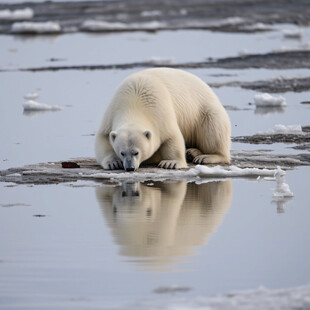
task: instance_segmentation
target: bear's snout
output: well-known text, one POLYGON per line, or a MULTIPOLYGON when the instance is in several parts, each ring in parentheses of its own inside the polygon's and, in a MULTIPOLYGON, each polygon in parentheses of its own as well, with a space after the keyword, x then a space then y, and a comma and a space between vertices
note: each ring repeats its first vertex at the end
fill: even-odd
POLYGON ((136 170, 132 156, 126 156, 125 160, 124 158, 123 164, 125 171, 129 171, 128 172, 136 170))

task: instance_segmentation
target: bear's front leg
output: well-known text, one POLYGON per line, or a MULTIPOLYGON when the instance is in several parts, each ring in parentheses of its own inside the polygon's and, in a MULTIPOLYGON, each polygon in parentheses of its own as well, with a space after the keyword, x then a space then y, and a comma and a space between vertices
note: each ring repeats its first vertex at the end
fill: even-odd
POLYGON ((183 137, 181 133, 180 133, 174 137, 169 138, 161 147, 160 152, 162 160, 160 162, 158 166, 158 167, 168 169, 176 169, 187 168, 187 164, 185 158, 185 145, 183 137))
POLYGON ((123 162, 119 159, 115 153, 113 154, 111 154, 103 158, 103 159, 101 162, 101 166, 106 170, 112 170, 123 169, 123 162))

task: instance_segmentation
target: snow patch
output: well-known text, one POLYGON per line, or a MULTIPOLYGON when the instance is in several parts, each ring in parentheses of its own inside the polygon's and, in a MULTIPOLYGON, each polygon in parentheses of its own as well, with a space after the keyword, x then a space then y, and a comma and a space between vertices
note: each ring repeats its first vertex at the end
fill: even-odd
POLYGON ((267 107, 284 106, 286 105, 286 101, 284 97, 280 96, 273 96, 267 93, 264 93, 260 94, 256 94, 254 97, 254 103, 256 106, 263 107, 267 107))
POLYGON ((17 22, 12 25, 11 30, 12 33, 21 33, 19 34, 28 33, 44 34, 53 33, 57 33, 61 32, 61 28, 59 24, 55 22, 51 22, 50 21, 46 22, 17 22))
POLYGON ((4 10, 0 10, 0 20, 15 20, 13 21, 20 20, 28 20, 33 18, 34 14, 33 10, 30 8, 25 8, 23 9, 13 10, 13 11, 8 9, 4 10))
POLYGON ((38 103, 38 102, 32 100, 28 100, 27 102, 23 104, 24 111, 56 111, 61 110, 61 107, 57 106, 53 106, 42 103, 38 103))

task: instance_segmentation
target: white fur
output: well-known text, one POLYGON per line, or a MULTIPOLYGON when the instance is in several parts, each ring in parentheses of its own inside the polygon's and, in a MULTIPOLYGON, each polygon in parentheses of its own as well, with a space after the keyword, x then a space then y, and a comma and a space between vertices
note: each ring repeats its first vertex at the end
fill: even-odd
POLYGON ((194 163, 206 164, 211 163, 230 163, 230 120, 224 108, 210 87, 197 77, 187 72, 181 70, 165 68, 158 68, 144 70, 129 76, 121 85, 116 92, 104 115, 102 122, 96 135, 96 143, 95 147, 97 161, 105 169, 113 169, 122 168, 129 161, 137 169, 141 162, 154 163, 159 163, 159 167, 168 168, 187 168, 185 157, 185 144, 188 149, 187 154, 192 158, 194 163), (121 153, 127 155, 122 157, 121 153))

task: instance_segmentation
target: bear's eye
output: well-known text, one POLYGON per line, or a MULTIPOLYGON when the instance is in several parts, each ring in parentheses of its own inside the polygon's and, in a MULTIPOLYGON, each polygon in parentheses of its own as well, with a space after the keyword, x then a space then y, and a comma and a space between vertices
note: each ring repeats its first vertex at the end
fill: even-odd
POLYGON ((137 150, 135 153, 134 151, 132 155, 134 156, 137 156, 139 153, 137 150))
POLYGON ((120 156, 125 156, 125 153, 123 152, 119 153, 122 155, 120 156))

